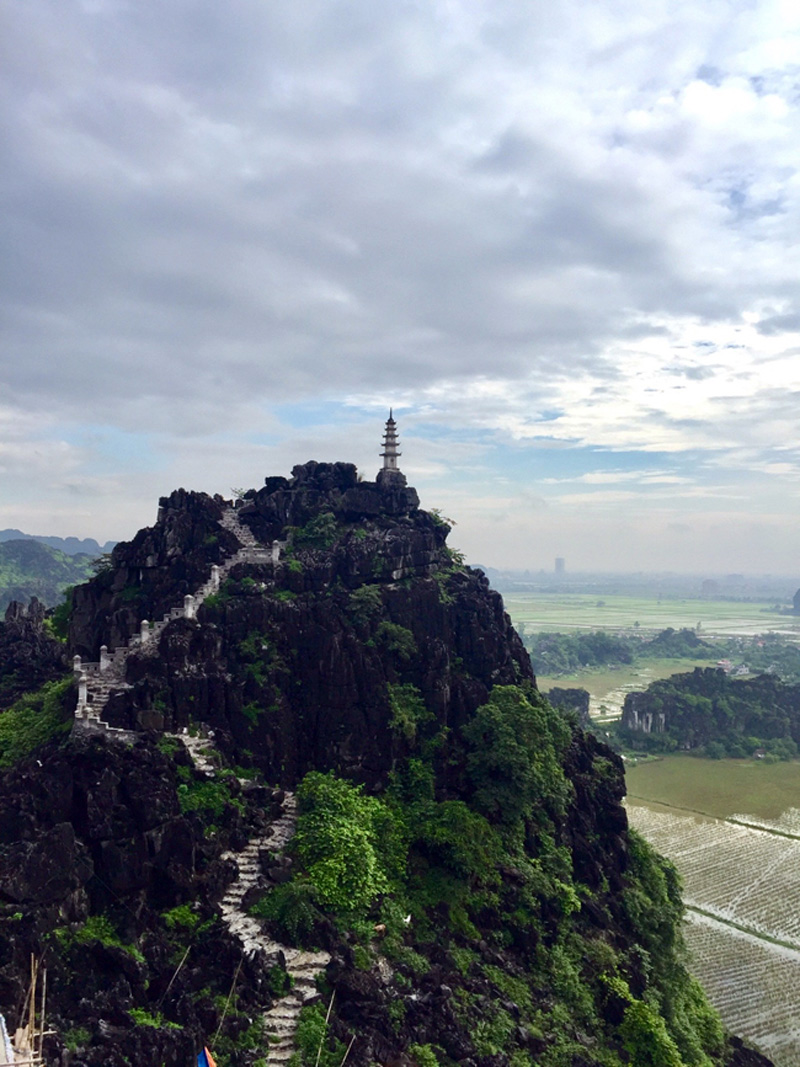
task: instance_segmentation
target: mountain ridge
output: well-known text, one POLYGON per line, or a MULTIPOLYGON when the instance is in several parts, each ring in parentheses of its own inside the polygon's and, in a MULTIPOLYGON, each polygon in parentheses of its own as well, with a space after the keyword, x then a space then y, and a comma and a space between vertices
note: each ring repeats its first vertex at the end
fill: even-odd
MULTIPOLYGON (((184 1065, 216 1031, 213 1053, 221 1067, 279 1063, 368 1066, 575 1067, 764 1065, 770 1062, 726 1038, 680 961, 680 900, 674 871, 626 828, 622 764, 615 754, 541 699, 527 655, 495 592, 446 545, 449 524, 422 509, 401 477, 361 483, 350 464, 309 463, 246 494, 234 514, 264 551, 235 565, 195 612, 193 596, 242 546, 226 500, 180 490, 162 499, 157 523, 114 549, 107 567, 72 593, 68 653, 88 659, 129 644, 123 673, 102 702, 102 719, 125 734, 95 733, 74 719, 78 689, 65 682, 61 719, 72 731, 15 760, 0 781, 0 1007, 17 1021, 31 951, 47 954, 53 973, 52 1035, 45 1044, 51 1062, 119 1067, 129 1059, 184 1065), (224 919, 226 898, 261 926, 270 944, 325 950, 331 962, 290 1009, 292 971, 287 951, 248 953, 224 919), (287 815, 288 792, 297 788, 297 833, 275 853, 259 846, 287 815), (264 1039, 262 1018, 292 1018, 278 1048, 264 1039), (143 623, 167 616, 154 639, 142 642, 143 623), (203 738, 205 760, 186 749, 192 735, 203 738)), ((26 716, 18 701, 5 715, 26 716)))

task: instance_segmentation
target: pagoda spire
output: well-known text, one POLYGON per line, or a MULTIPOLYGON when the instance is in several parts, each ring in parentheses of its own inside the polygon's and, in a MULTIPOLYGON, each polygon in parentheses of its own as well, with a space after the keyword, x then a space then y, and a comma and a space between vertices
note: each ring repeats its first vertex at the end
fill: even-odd
POLYGON ((386 423, 383 441, 383 452, 380 453, 383 459, 383 471, 398 471, 397 460, 401 454, 398 449, 399 442, 397 434, 396 422, 393 418, 393 413, 391 407, 389 417, 386 423))

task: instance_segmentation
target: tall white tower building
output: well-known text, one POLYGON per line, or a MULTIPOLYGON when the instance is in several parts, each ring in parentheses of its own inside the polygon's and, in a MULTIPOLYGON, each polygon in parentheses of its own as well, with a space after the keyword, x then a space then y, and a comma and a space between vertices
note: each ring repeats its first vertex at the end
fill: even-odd
POLYGON ((389 418, 386 423, 383 444, 383 452, 379 454, 383 457, 383 471, 399 471, 397 460, 401 454, 398 450, 399 441, 397 434, 396 423, 393 417, 391 408, 389 418))

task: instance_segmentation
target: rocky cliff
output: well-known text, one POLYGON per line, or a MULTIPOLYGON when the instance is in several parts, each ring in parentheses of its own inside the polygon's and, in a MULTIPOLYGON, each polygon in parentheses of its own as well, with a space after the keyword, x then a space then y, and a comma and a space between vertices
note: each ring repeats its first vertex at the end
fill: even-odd
POLYGON ((645 692, 627 694, 619 731, 624 740, 654 749, 697 749, 745 758, 760 748, 779 758, 793 758, 797 754, 800 741, 800 686, 783 683, 776 676, 765 674, 748 679, 730 678, 721 668, 696 668, 692 671, 653 682, 645 692))
POLYGON ((46 962, 50 993, 45 1058, 51 1064, 191 1063, 202 1043, 211 1045, 219 1067, 295 1062, 299 1065, 533 1067, 764 1065, 768 1061, 728 1042, 680 960, 680 899, 674 871, 627 830, 621 762, 611 751, 549 706, 537 692, 529 660, 495 593, 446 546, 448 524, 422 510, 401 475, 363 483, 351 465, 309 463, 246 494, 236 509, 221 499, 181 490, 162 500, 156 525, 115 548, 107 570, 74 592, 69 651, 100 662, 81 666, 80 684, 63 692, 62 720, 81 715, 68 739, 57 736, 8 769, 0 780, 0 1008, 14 1026, 21 1018, 31 951, 46 962))

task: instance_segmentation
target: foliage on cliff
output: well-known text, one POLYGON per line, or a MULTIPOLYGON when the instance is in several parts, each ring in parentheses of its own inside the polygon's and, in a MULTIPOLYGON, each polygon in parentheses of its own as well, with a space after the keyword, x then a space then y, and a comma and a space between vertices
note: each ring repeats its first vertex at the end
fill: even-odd
POLYGON ((329 773, 309 773, 299 789, 301 812, 295 848, 296 868, 292 882, 272 889, 254 908, 271 919, 276 932, 314 945, 323 916, 335 923, 342 959, 331 1040, 344 1042, 353 1033, 376 1053, 396 1042, 418 1045, 417 1064, 489 1063, 551 1067, 584 1063, 617 1067, 629 1062, 669 1067, 722 1063, 725 1043, 719 1022, 683 966, 680 933, 681 902, 675 870, 634 834, 626 834, 619 802, 620 770, 614 756, 565 722, 533 689, 497 687, 463 732, 466 773, 460 800, 439 793, 434 756, 439 738, 397 764, 386 789, 378 798, 329 773), (576 833, 575 819, 593 822, 593 847, 576 833), (608 819, 616 819, 618 853, 609 855, 608 819), (569 770, 587 759, 577 785, 569 770))
POLYGON ((653 682, 644 693, 627 695, 618 734, 624 743, 651 751, 670 751, 677 748, 694 750, 714 758, 728 756, 744 758, 762 748, 769 759, 790 759, 796 757, 800 740, 800 686, 784 684, 772 675, 763 675, 750 679, 730 679, 722 669, 697 668, 692 672, 653 682))

